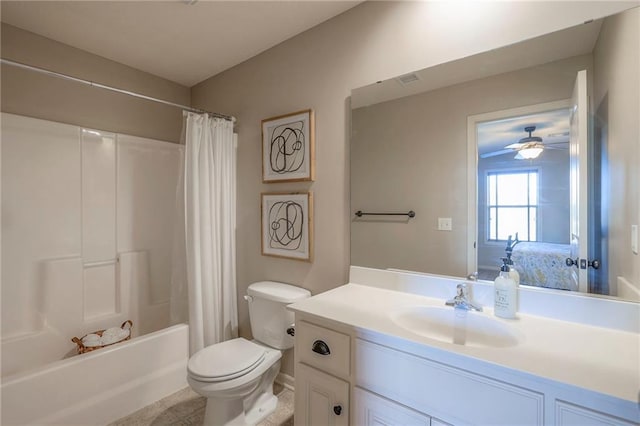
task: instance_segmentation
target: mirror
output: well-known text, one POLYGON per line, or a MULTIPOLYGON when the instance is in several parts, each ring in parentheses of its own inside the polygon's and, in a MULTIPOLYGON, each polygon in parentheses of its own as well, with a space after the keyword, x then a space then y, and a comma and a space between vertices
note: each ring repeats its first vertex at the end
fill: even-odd
POLYGON ((352 90, 351 107, 351 265, 385 268, 458 276, 479 273, 479 279, 492 279, 498 272, 502 257, 512 255, 526 285, 565 290, 593 292, 635 300, 640 300, 640 260, 632 236, 640 220, 638 144, 640 104, 638 85, 640 9, 636 7, 625 12, 530 40, 352 90), (588 137, 581 138, 588 161, 576 162, 578 151, 570 142, 571 120, 582 122, 588 137), (571 100, 578 74, 583 69, 587 97, 581 121, 571 100), (514 159, 528 155, 524 147, 542 149, 536 159, 514 159), (578 265, 566 266, 567 258, 578 265))

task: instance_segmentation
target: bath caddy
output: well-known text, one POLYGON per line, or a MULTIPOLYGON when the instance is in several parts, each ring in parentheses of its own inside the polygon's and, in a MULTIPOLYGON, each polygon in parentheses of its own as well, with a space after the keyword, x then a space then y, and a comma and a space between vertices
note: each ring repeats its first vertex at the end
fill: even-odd
POLYGON ((80 338, 76 337, 72 337, 71 341, 77 344, 77 353, 81 354, 89 352, 119 343, 131 339, 131 329, 133 326, 132 320, 127 320, 123 322, 120 328, 123 330, 129 331, 128 332, 127 336, 121 339, 111 343, 107 344, 91 346, 86 346, 83 342, 84 339, 91 334, 97 335, 101 337, 106 330, 101 330, 95 331, 84 336, 80 338))

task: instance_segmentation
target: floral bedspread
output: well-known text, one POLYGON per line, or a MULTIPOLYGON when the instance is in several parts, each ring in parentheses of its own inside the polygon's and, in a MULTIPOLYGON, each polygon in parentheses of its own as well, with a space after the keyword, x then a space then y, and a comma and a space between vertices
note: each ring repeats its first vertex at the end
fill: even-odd
POLYGON ((578 290, 576 282, 572 279, 572 275, 574 267, 567 267, 565 262, 570 255, 570 244, 539 243, 541 242, 521 242, 514 247, 512 258, 520 275, 520 284, 527 285, 575 291, 578 290))

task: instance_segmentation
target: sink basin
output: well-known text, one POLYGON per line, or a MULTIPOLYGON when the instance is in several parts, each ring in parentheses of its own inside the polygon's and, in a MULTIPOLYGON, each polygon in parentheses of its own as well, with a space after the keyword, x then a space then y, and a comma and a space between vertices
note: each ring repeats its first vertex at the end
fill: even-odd
POLYGON ((428 338, 447 343, 476 347, 486 347, 499 348, 515 346, 519 343, 519 338, 513 327, 486 314, 466 311, 449 307, 423 306, 407 307, 391 313, 391 320, 401 327, 411 332, 428 338))

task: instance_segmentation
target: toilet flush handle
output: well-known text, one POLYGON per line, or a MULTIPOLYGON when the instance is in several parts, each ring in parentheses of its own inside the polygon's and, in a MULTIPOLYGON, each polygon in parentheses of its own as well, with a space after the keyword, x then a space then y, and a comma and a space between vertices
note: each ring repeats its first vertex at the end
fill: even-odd
POLYGON ((295 337, 295 324, 291 324, 286 330, 286 333, 291 336, 294 337, 295 337))
POLYGON ((253 301, 253 297, 249 295, 245 295, 244 298, 247 302, 251 302, 253 301))

